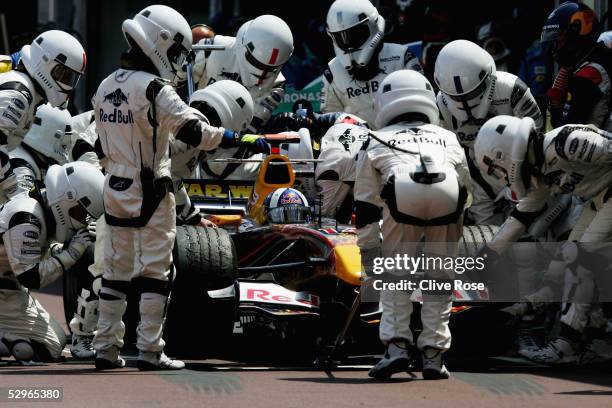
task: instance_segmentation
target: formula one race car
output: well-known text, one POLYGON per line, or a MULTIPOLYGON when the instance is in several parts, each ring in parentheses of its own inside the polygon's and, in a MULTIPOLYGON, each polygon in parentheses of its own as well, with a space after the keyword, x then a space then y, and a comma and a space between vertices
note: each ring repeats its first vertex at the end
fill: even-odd
MULTIPOLYGON (((314 182, 314 161, 308 132, 266 136, 273 152, 261 161, 256 181, 195 179, 184 181, 192 201, 219 227, 178 226, 173 256, 175 269, 172 294, 168 307, 164 336, 169 354, 183 357, 200 358, 218 356, 249 361, 258 360, 309 364, 316 360, 330 362, 330 353, 340 345, 342 352, 335 355, 376 354, 383 349, 378 339, 379 303, 360 302, 359 293, 362 271, 359 249, 354 228, 315 215, 312 224, 270 225, 265 222, 264 199, 271 192, 280 187, 299 187, 312 198, 314 182)), ((502 329, 497 309, 469 304, 456 304, 451 320, 455 349, 458 353, 491 354, 505 350, 512 337, 502 329), (500 325, 499 330, 487 330, 488 338, 480 330, 484 324, 489 328, 500 325)), ((472 255, 482 243, 492 238, 496 227, 466 226, 459 250, 472 255)), ((65 276, 65 306, 67 320, 71 317, 76 304, 78 268, 86 267, 86 261, 65 276)), ((128 297, 129 304, 125 319, 129 341, 138 320, 137 301, 128 297)), ((473 300, 479 294, 455 293, 457 299, 473 300)), ((241 163, 249 160, 224 159, 229 162, 241 163)))

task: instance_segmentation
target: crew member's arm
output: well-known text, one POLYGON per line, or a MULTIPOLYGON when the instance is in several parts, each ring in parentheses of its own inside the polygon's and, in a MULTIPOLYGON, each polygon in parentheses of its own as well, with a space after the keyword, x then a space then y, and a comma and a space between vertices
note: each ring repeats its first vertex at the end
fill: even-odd
POLYGON ((176 139, 204 151, 209 151, 219 147, 223 148, 236 146, 241 143, 256 144, 256 138, 242 138, 236 132, 219 127, 210 126, 204 119, 201 113, 183 102, 169 83, 159 79, 154 79, 147 88, 147 98, 155 103, 157 121, 160 128, 157 132, 174 134, 176 139))
POLYGON ((525 83, 519 78, 516 79, 511 95, 511 107, 513 111, 513 115, 517 117, 531 117, 534 121, 538 130, 543 130, 544 126, 544 120, 538 104, 525 83))
POLYGON ((8 199, 10 199, 22 193, 28 193, 34 189, 36 177, 35 173, 28 162, 19 158, 11 157, 10 160, 10 167, 4 178, 0 182, 0 187, 8 199))
POLYGON ((422 66, 418 58, 412 53, 408 47, 406 47, 406 50, 404 56, 404 68, 416 71, 424 75, 425 74, 422 66))
POLYGON ((354 186, 356 224, 358 240, 358 244, 362 252, 362 256, 369 251, 374 250, 378 251, 381 245, 380 238, 381 231, 379 221, 381 220, 382 212, 380 194, 382 183, 378 170, 375 168, 370 156, 369 145, 372 141, 372 139, 365 142, 359 155, 355 180, 359 180, 354 186))
POLYGON ((322 141, 321 150, 319 160, 322 160, 315 169, 315 178, 317 185, 322 190, 320 191, 322 198, 321 209, 323 216, 334 217, 337 209, 341 206, 347 196, 351 191, 351 185, 347 183, 343 180, 346 159, 351 160, 348 156, 347 152, 336 144, 324 137, 322 141))
POLYGON ((321 112, 340 112, 346 110, 342 102, 336 92, 333 83, 333 75, 330 69, 326 68, 324 72, 323 79, 323 86, 321 96, 321 112))
POLYGON ((200 212, 191 201, 186 189, 183 183, 180 183, 180 187, 175 194, 176 205, 177 221, 178 222, 183 225, 198 225, 201 221, 201 216, 200 212))
POLYGON ((554 139, 554 145, 555 151, 560 160, 585 164, 601 165, 602 164, 612 164, 612 133, 599 129, 592 125, 566 125, 560 129, 554 139))
POLYGON ((91 242, 91 239, 87 230, 80 230, 72 239, 69 244, 50 257, 43 259, 46 243, 41 233, 41 221, 34 215, 28 212, 16 212, 9 221, 9 228, 2 237, 9 262, 13 272, 21 284, 30 289, 37 289, 45 286, 53 282, 75 263, 84 253, 91 242))
POLYGON ((527 196, 521 199, 515 208, 496 234, 491 242, 486 245, 498 254, 503 253, 506 249, 522 235, 523 235, 534 221, 545 209, 546 203, 550 195, 550 190, 546 187, 540 187, 529 192, 527 196))
POLYGON ((9 170, 10 166, 8 150, 7 146, 9 136, 27 120, 29 108, 33 100, 33 96, 26 86, 17 82, 11 82, 0 85, 0 181, 2 181, 9 170), (16 89, 1 89, 11 85, 16 89))
POLYGON ((458 141, 455 134, 449 132, 449 135, 446 139, 446 156, 448 161, 454 168, 457 173, 460 184, 468 190, 468 198, 464 207, 467 208, 471 205, 472 199, 472 193, 471 195, 472 188, 469 167, 465 151, 461 146, 458 141))

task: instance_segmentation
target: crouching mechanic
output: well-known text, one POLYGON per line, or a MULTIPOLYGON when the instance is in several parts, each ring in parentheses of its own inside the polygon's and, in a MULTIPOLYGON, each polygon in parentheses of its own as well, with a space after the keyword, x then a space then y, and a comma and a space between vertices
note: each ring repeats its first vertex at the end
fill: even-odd
POLYGON ((423 71, 419 61, 406 46, 397 44, 383 42, 385 31, 385 20, 369 0, 336 0, 329 8, 326 21, 327 31, 333 42, 335 55, 324 72, 324 83, 322 92, 321 107, 322 112, 346 112, 356 115, 370 123, 374 123, 375 115, 373 102, 375 94, 384 78, 394 70, 411 69, 422 73, 423 71))
POLYGON ((353 192, 358 154, 363 144, 368 138, 369 130, 363 121, 353 115, 343 114, 336 119, 336 123, 329 128, 321 140, 321 152, 319 156, 320 161, 315 169, 315 180, 322 196, 321 205, 321 212, 323 216, 336 218, 340 223, 349 223, 353 213, 354 205, 353 192))
POLYGON ((68 151, 71 140, 71 114, 66 110, 52 107, 49 103, 38 107, 30 128, 19 145, 9 152, 10 162, 10 167, 4 178, 0 183, 3 195, 2 200, 6 201, 18 194, 31 191, 36 186, 40 188, 43 187, 43 179, 49 166, 55 164, 65 164, 68 160, 68 151))
POLYGON ((443 47, 436 61, 434 76, 435 81, 440 90, 437 96, 437 103, 440 110, 442 121, 441 126, 456 133, 461 145, 465 148, 474 188, 474 202, 468 211, 470 220, 475 224, 491 224, 500 225, 505 218, 505 213, 512 199, 503 185, 479 171, 478 167, 474 162, 473 145, 479 129, 487 119, 499 115, 511 115, 519 117, 530 116, 534 121, 540 130, 543 126, 543 119, 537 103, 522 80, 510 73, 497 71, 495 62, 489 53, 474 43, 466 40, 455 40, 443 47))
MULTIPOLYGON (((585 205, 582 215, 567 240, 593 244, 611 242, 612 235, 612 135, 591 125, 566 125, 542 135, 538 133, 532 118, 521 119, 508 116, 499 116, 488 121, 480 130, 475 147, 476 160, 482 171, 504 180, 520 200, 512 214, 505 222, 492 241, 487 244, 485 251, 494 259, 522 235, 544 208, 547 200, 551 194, 571 192, 586 201, 591 200, 592 205, 585 205)), ((575 362, 578 344, 587 327, 593 328, 595 333, 604 334, 607 323, 599 303, 575 303, 563 310, 559 337, 552 339, 546 347, 526 350, 522 354, 535 361, 553 364, 575 362)), ((582 290, 593 282, 593 271, 583 265, 578 265, 575 269, 580 283, 576 290, 582 290)), ((591 347, 587 344, 586 351, 591 347)))
POLYGON ((140 294, 140 321, 137 328, 138 366, 140 370, 181 369, 185 363, 169 359, 163 352, 162 330, 166 304, 169 294, 173 247, 176 229, 176 212, 170 168, 169 145, 171 135, 190 146, 209 151, 217 147, 233 147, 241 143, 258 143, 264 140, 249 134, 242 138, 232 131, 210 126, 200 112, 184 103, 176 93, 173 86, 183 73, 182 66, 191 48, 192 40, 190 26, 180 14, 168 6, 154 5, 144 9, 133 18, 123 21, 122 30, 130 48, 122 57, 121 67, 103 80, 92 100, 95 113, 96 130, 99 136, 107 174, 104 189, 105 219, 107 228, 104 251, 104 272, 100 294, 98 325, 93 344, 96 351, 96 369, 122 368, 126 363, 119 355, 125 328, 122 317, 126 309, 126 292, 131 280, 140 294))
POLYGON ((236 81, 245 86, 251 94, 254 104, 254 115, 248 131, 260 131, 270 118, 273 112, 281 102, 285 93, 284 88, 285 79, 281 72, 282 68, 292 55, 293 49, 293 35, 287 24, 281 18, 271 15, 262 15, 243 24, 239 29, 235 37, 217 35, 212 39, 202 39, 200 44, 222 45, 226 47, 223 51, 197 52, 193 71, 194 79, 197 83, 197 88, 202 89, 214 82, 224 79, 236 81))
POLYGON ((61 327, 28 291, 44 287, 57 279, 81 257, 92 241, 86 228, 88 217, 98 217, 103 213, 102 192, 104 177, 98 169, 86 163, 69 163, 62 166, 56 165, 50 167, 45 178, 46 191, 41 194, 20 194, 5 204, 0 212, 0 227, 4 248, 1 262, 5 265, 0 274, 0 357, 10 353, 18 360, 52 361, 59 358, 66 343, 65 335, 61 327), (65 245, 53 244, 47 255, 47 251, 52 238, 60 242, 69 242, 65 245))
MULTIPOLYGON (((425 235, 427 252, 453 257, 457 250, 457 243, 462 233, 462 215, 469 196, 469 172, 464 153, 454 134, 437 126, 439 114, 432 86, 424 76, 414 71, 403 70, 392 73, 383 80, 376 98, 376 127, 381 129, 371 134, 359 155, 356 178, 359 182, 354 186, 358 242, 366 271, 371 270, 373 260, 379 256, 393 257, 403 252, 415 257, 417 242, 425 235)), ((380 292, 383 311, 380 327, 380 339, 388 346, 385 355, 370 371, 369 375, 376 378, 387 378, 395 373, 409 370, 413 337, 410 327, 412 304, 409 292, 384 290, 380 292)), ((452 301, 451 290, 431 293, 424 290, 421 314, 423 330, 418 339, 418 348, 422 351, 424 379, 448 378, 449 374, 443 363, 443 353, 450 348, 451 334, 448 326, 452 301)), ((431 275, 438 280, 448 279, 447 271, 437 271, 431 275)))

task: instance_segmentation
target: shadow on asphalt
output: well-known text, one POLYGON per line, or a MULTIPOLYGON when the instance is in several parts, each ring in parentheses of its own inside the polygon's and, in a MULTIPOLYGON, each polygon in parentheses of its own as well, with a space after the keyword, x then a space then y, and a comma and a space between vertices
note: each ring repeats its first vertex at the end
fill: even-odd
POLYGON ((581 391, 561 392, 555 393, 557 395, 572 395, 593 396, 612 396, 612 391, 594 390, 585 390, 581 391))
POLYGON ((387 380, 376 380, 366 376, 363 378, 349 378, 327 377, 321 377, 277 378, 277 380, 295 382, 308 382, 324 384, 353 384, 364 385, 368 384, 375 385, 387 384, 406 383, 420 380, 415 378, 391 378, 387 380))

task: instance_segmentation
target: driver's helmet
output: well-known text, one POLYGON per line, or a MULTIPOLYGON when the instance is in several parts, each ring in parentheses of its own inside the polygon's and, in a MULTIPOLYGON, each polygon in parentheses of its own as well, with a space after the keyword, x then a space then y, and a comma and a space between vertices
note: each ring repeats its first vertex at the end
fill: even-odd
POLYGON ((264 202, 264 207, 266 210, 267 221, 272 224, 306 224, 311 222, 311 210, 308 202, 305 196, 298 190, 291 188, 279 188, 268 194, 264 202))

